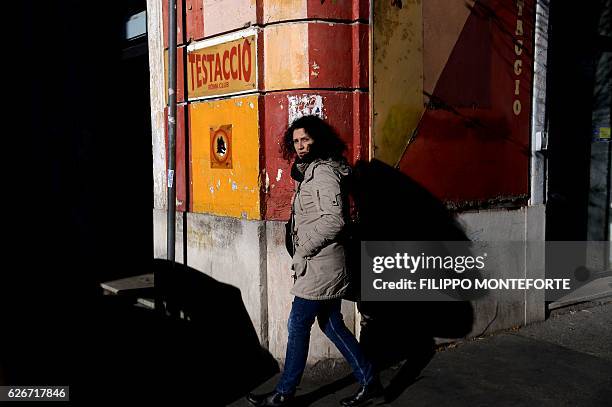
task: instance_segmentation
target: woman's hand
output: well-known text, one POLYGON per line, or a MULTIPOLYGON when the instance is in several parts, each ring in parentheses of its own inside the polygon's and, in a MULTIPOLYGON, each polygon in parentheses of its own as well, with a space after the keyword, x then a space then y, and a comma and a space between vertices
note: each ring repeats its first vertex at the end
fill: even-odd
POLYGON ((306 273, 307 263, 305 258, 301 256, 295 256, 293 257, 292 262, 292 266, 293 274, 296 276, 302 276, 306 273))

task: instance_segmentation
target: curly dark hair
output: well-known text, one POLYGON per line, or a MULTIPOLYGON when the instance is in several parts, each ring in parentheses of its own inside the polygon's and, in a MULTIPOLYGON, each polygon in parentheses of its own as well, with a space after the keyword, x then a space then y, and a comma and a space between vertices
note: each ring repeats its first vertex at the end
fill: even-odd
POLYGON ((297 129, 303 129, 314 140, 309 153, 310 158, 316 158, 340 160, 343 156, 343 154, 347 147, 341 139, 333 127, 317 116, 312 115, 308 115, 296 119, 286 130, 280 145, 283 158, 288 161, 292 160, 296 154, 293 142, 293 132, 297 129))

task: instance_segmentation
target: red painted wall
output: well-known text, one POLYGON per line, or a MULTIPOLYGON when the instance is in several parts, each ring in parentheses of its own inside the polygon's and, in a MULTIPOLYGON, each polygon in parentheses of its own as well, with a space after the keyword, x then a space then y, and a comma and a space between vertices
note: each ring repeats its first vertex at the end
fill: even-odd
POLYGON ((187 42, 202 39, 204 36, 204 23, 203 6, 204 0, 185 0, 186 7, 185 14, 186 12, 185 21, 186 25, 185 29, 187 42))
POLYGON ((368 70, 369 66, 368 53, 369 38, 367 25, 361 24, 348 25, 342 24, 308 24, 309 47, 310 87, 315 88, 368 88, 368 70), (317 69, 313 68, 313 63, 317 63, 317 69), (313 75, 316 70, 317 75, 313 75))
POLYGON ((343 20, 367 20, 369 16, 369 0, 345 0, 335 1, 307 0, 307 14, 309 18, 323 18, 343 20))
MULTIPOLYGON (((184 0, 177 0, 176 4, 177 10, 177 45, 185 44, 185 35, 183 27, 184 0)), ((164 48, 168 48, 168 1, 162 1, 163 29, 163 34, 164 48)))
MULTIPOLYGON (((264 132, 262 136, 265 159, 265 172, 262 176, 264 186, 263 197, 264 206, 263 211, 265 219, 272 220, 287 220, 290 214, 290 202, 294 187, 294 183, 290 176, 290 164, 283 160, 280 151, 280 141, 284 132, 288 125, 288 95, 304 95, 305 91, 288 91, 268 94, 263 97, 264 101, 263 106, 265 110, 260 128, 264 132), (279 168, 283 171, 280 181, 276 181, 279 168), (267 172, 269 185, 265 190, 265 176, 267 172)), ((352 164, 359 158, 368 159, 369 108, 368 94, 363 92, 310 91, 306 94, 317 94, 323 97, 324 114, 327 120, 336 130, 347 146, 346 156, 352 164)))
POLYGON ((400 170, 414 178, 440 199, 458 204, 476 204, 503 199, 526 198, 529 192, 530 126, 533 50, 534 0, 525 0, 521 18, 523 35, 516 35, 517 17, 516 1, 503 0, 477 2, 437 83, 432 100, 420 123, 415 140, 409 145, 399 165, 400 170), (522 39, 525 46, 520 56, 516 56, 515 43, 516 39, 522 39), (522 59, 522 72, 517 76, 514 71, 514 61, 522 59), (522 106, 518 116, 513 111, 513 103, 518 99, 522 106), (515 95, 517 78, 520 80, 519 95, 515 95))
POLYGON ((185 45, 177 48, 177 102, 180 103, 186 101, 185 78, 185 69, 186 49, 185 45))

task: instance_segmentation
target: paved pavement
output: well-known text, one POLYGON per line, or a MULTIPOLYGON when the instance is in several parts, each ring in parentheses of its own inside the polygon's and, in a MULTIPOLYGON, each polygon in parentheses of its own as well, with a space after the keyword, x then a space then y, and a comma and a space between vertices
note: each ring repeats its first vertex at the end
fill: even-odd
MULTIPOLYGON (((495 335, 451 345, 438 351, 416 379, 406 373, 410 366, 397 365, 382 371, 381 379, 386 388, 385 396, 369 405, 413 406, 612 406, 612 302, 610 298, 554 310, 546 321, 495 335)), ((351 394, 357 387, 351 376, 347 375, 326 381, 315 378, 304 379, 298 391, 297 406, 337 406, 340 399, 351 394)), ((278 378, 278 374, 255 390, 262 392, 271 390, 278 378)), ((250 404, 242 399, 232 403, 232 407, 246 407, 250 404)))
MULTIPOLYGON (((610 297, 612 294, 612 275, 597 278, 591 281, 567 295, 550 304, 548 308, 553 309, 570 305, 580 302, 591 301, 597 300, 601 298, 610 297)), ((609 271, 601 274, 611 274, 612 271, 609 271)))

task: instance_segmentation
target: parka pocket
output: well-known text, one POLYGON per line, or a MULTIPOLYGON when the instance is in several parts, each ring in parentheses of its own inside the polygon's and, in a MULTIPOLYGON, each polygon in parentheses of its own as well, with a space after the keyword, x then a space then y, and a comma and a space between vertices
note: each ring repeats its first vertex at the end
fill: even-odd
POLYGON ((322 213, 336 213, 342 205, 342 197, 340 193, 337 193, 337 189, 327 188, 322 189, 317 189, 317 199, 319 208, 322 213))
POLYGON ((298 204, 302 213, 310 213, 314 212, 316 213, 318 205, 315 198, 313 195, 311 190, 305 188, 305 189, 301 190, 298 199, 298 204))

